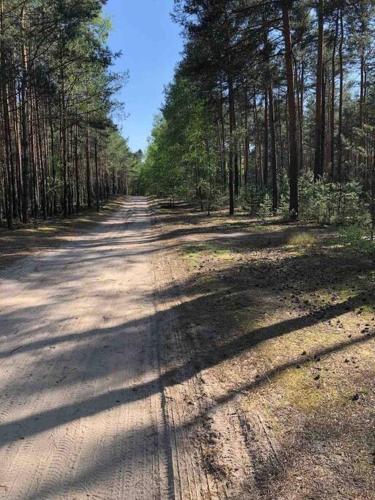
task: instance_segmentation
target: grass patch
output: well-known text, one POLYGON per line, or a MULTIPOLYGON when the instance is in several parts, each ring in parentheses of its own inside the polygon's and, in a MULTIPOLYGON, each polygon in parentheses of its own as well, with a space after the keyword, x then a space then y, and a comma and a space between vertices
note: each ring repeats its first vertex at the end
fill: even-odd
POLYGON ((317 239, 316 236, 308 232, 301 232, 291 236, 288 241, 287 244, 289 246, 301 249, 308 248, 310 248, 317 243, 317 239))
POLYGON ((190 262, 194 264, 198 264, 204 259, 208 257, 213 257, 218 259, 229 260, 232 258, 233 254, 232 249, 224 248, 220 245, 212 243, 202 243, 200 244, 192 244, 184 245, 181 250, 184 257, 190 262))
POLYGON ((312 382, 313 379, 309 370, 300 368, 291 368, 281 373, 275 378, 274 382, 278 387, 278 392, 282 393, 287 401, 288 404, 292 404, 293 406, 306 413, 316 410, 321 406, 324 398, 322 391, 318 390, 312 382))

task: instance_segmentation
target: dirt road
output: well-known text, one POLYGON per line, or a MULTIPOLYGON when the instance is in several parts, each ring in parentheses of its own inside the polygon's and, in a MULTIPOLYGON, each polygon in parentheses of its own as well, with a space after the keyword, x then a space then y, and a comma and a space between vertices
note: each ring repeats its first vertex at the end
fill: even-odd
POLYGON ((336 243, 321 228, 284 225, 277 221, 262 225, 245 215, 229 218, 220 212, 209 217, 182 205, 172 209, 159 202, 154 215, 144 198, 117 199, 100 220, 90 214, 63 231, 57 226, 39 227, 31 240, 29 257, 20 258, 28 231, 2 236, 0 250, 19 259, 0 273, 0 498, 28 500, 58 499, 161 500, 353 499, 373 500, 375 369, 374 354, 375 327, 373 261, 344 249, 337 253, 336 243), (303 236, 302 241, 316 241, 313 248, 292 244, 303 236))
POLYGON ((20 261, 1 274, 0 301, 0 498, 36 500, 58 498, 133 499, 169 498, 174 496, 172 470, 160 384, 155 313, 154 282, 151 257, 158 244, 152 229, 147 202, 142 198, 132 198, 107 220, 98 224, 95 230, 72 237, 60 248, 43 252, 20 261))

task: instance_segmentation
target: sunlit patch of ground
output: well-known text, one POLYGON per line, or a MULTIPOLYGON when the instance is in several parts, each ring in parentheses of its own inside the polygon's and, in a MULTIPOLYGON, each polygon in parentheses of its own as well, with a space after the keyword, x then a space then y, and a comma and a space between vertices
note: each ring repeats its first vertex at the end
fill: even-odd
POLYGON ((10 265, 20 258, 25 257, 35 252, 48 248, 58 247, 63 242, 78 231, 89 231, 94 228, 97 223, 104 219, 112 212, 120 207, 122 198, 118 198, 107 201, 98 214, 95 209, 87 210, 68 219, 56 218, 44 221, 33 222, 25 226, 21 225, 12 230, 0 228, 0 269, 10 265))

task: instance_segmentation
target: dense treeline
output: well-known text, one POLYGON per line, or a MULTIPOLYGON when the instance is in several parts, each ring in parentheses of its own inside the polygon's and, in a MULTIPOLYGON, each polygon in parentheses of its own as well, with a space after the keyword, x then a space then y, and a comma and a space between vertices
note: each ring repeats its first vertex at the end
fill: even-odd
POLYGON ((356 2, 349 0, 316 0, 312 1, 272 0, 176 0, 175 18, 183 28, 185 47, 183 58, 177 69, 174 81, 167 90, 161 117, 156 122, 141 176, 145 191, 173 196, 180 195, 198 199, 203 207, 212 204, 226 193, 231 214, 238 205, 249 207, 255 213, 279 213, 327 221, 358 221, 370 227, 375 221, 375 102, 374 87, 375 67, 374 24, 375 2, 371 0, 356 2))
POLYGON ((133 161, 134 156, 110 119, 110 114, 116 104, 112 98, 124 77, 109 72, 113 57, 106 45, 109 24, 101 15, 102 1, 95 0, 0 0, 0 219, 7 222, 9 227, 18 222, 26 223, 30 219, 61 213, 66 216, 78 211, 84 206, 99 206, 102 200, 113 194, 127 191, 127 165, 133 161))

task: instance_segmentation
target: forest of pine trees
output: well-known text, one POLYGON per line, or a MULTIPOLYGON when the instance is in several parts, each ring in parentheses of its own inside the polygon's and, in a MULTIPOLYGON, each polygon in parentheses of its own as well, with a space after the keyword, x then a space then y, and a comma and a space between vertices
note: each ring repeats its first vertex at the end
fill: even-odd
POLYGON ((310 219, 322 222, 359 222, 371 232, 375 221, 375 50, 374 40, 375 2, 371 0, 354 1, 350 0, 221 0, 213 2, 205 0, 175 0, 174 19, 181 25, 185 40, 184 52, 173 81, 167 89, 164 107, 156 121, 141 175, 143 189, 148 193, 183 197, 198 201, 204 210, 224 199, 232 215, 236 207, 246 207, 256 214, 280 213, 288 217, 310 219))
POLYGON ((113 96, 125 76, 111 73, 110 68, 114 56, 106 46, 109 22, 101 16, 102 0, 0 0, 0 221, 11 227, 30 220, 58 214, 68 216, 84 207, 100 207, 101 201, 113 194, 126 193, 128 188, 128 171, 139 158, 130 151, 111 119, 111 112, 118 106, 113 96))

